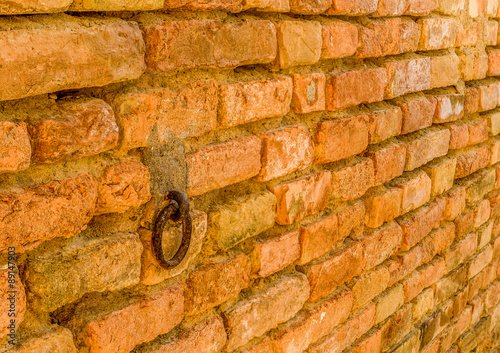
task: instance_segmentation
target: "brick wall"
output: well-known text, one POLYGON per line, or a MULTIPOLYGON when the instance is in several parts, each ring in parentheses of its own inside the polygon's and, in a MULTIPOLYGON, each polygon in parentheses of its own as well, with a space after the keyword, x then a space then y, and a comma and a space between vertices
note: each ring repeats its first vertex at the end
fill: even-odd
MULTIPOLYGON (((500 1, 496 0, 143 0, 0 0, 0 351, 44 353, 172 353, 176 352, 293 353, 491 353, 500 352, 500 1), (185 259, 170 271, 159 266, 151 249, 153 224, 169 189, 182 191, 189 196, 193 221, 192 243, 185 259)), ((164 236, 166 257, 174 255, 180 239, 180 226, 171 226, 164 236)))

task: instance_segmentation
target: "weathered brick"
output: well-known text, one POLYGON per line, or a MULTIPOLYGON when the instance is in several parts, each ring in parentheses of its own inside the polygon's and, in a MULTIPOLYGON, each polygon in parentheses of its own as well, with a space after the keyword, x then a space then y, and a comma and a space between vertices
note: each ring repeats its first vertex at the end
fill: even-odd
POLYGON ((438 4, 438 0, 409 0, 408 2, 409 6, 405 13, 406 15, 415 16, 424 16, 428 15, 431 11, 435 10, 439 7, 438 4))
POLYGON ((461 121, 457 121, 443 125, 450 131, 450 142, 449 149, 459 149, 467 146, 469 139, 469 132, 468 125, 461 121))
POLYGON ((403 237, 402 228, 394 221, 386 224, 376 229, 366 231, 364 237, 359 240, 364 249, 364 253, 363 253, 365 269, 369 269, 380 264, 393 255, 394 255, 399 251, 403 237))
POLYGON ((336 21, 322 25, 322 36, 323 40, 321 58, 326 59, 332 59, 352 56, 356 51, 358 47, 358 26, 350 22, 336 21))
MULTIPOLYGON (((382 322, 403 306, 404 302, 404 293, 402 284, 397 284, 386 291, 381 295, 375 299, 376 305, 376 309, 375 324, 382 322)), ((362 351, 358 352, 362 353, 362 351)))
POLYGON ((338 251, 329 258, 318 263, 311 265, 304 266, 303 270, 308 278, 310 286, 310 296, 308 301, 313 302, 325 297, 335 290, 337 286, 339 286, 350 279, 362 273, 365 262, 363 254, 363 246, 359 243, 352 243, 338 251))
POLYGON ((368 69, 344 72, 327 75, 326 94, 326 110, 337 110, 363 103, 368 103, 380 101, 384 100, 384 94, 387 83, 387 74, 385 69, 381 68, 368 69), (362 90, 358 89, 360 87, 366 87, 362 90))
POLYGON ((436 108, 436 101, 430 100, 422 95, 417 95, 395 100, 394 103, 400 107, 402 111, 402 128, 401 133, 406 134, 412 132, 431 126, 436 108))
POLYGON ((254 9, 258 11, 269 12, 290 12, 289 0, 245 0, 243 3, 244 7, 242 7, 246 10, 250 9, 254 9))
POLYGON ((280 352, 293 353, 299 353, 303 351, 311 344, 330 332, 339 324, 345 321, 349 315, 351 310, 353 300, 351 291, 346 289, 342 289, 313 307, 309 309, 302 310, 291 320, 284 326, 279 329, 273 336, 273 345, 276 350, 280 352))
POLYGON ((359 340, 351 349, 346 351, 346 353, 375 353, 380 352, 381 341, 382 337, 382 330, 374 330, 376 331, 371 330, 359 340))
POLYGON ((351 236, 355 238, 357 234, 362 232, 364 227, 365 215, 365 207, 364 203, 360 198, 358 200, 339 211, 337 213, 339 227, 338 228, 339 239, 344 239, 347 237, 351 236))
POLYGON ((288 77, 281 77, 271 80, 260 80, 244 82, 238 82, 219 86, 219 96, 218 109, 219 123, 221 127, 226 128, 268 118, 285 115, 289 110, 292 97, 292 79, 288 77))
MULTIPOLYGON (((467 48, 465 48, 458 52, 459 62, 459 66, 460 78, 465 81, 469 81, 475 79, 480 79, 485 78, 486 72, 484 71, 485 67, 483 67, 484 63, 484 59, 485 53, 476 53, 471 50, 467 48)), ((463 35, 470 41, 470 34, 468 33, 463 35)), ((457 42, 459 41, 459 37, 457 35, 457 42)), ((477 32, 475 36, 477 40, 477 32)), ((486 63, 486 69, 487 71, 487 62, 486 63)))
POLYGON ((0 268, 0 300, 1 306, 0 323, 1 327, 0 332, 0 337, 8 336, 8 340, 12 340, 16 341, 16 334, 19 330, 19 327, 23 321, 26 310, 26 297, 24 285, 19 277, 19 271, 17 267, 17 256, 14 255, 15 251, 14 249, 8 256, 8 263, 0 268))
POLYGON ((479 227, 487 221, 490 217, 491 209, 489 200, 482 200, 474 209, 474 227, 477 228, 479 227))
POLYGON ((453 158, 444 157, 443 159, 439 159, 432 162, 428 164, 422 168, 428 175, 431 179, 432 184, 431 187, 431 196, 439 195, 452 188, 453 186, 454 179, 457 160, 453 158))
POLYGON ((470 210, 465 212, 459 216, 455 219, 456 232, 457 238, 460 238, 466 235, 471 231, 473 230, 474 226, 474 214, 472 210, 470 210))
POLYGON ((456 18, 427 18, 425 19, 420 19, 416 22, 422 25, 421 32, 420 41, 418 46, 418 50, 433 50, 449 48, 455 46, 458 24, 456 18))
POLYGON ((473 147, 454 153, 454 155, 457 159, 457 164, 456 169, 455 178, 461 178, 471 174, 480 169, 484 168, 489 164, 490 160, 490 151, 488 146, 473 146, 473 147))
POLYGON ((492 238, 493 225, 493 221, 490 221, 482 226, 481 228, 477 230, 478 236, 478 249, 481 249, 490 243, 492 238))
POLYGON ((433 123, 441 123, 453 121, 457 120, 462 118, 464 114, 464 94, 457 94, 449 93, 451 94, 437 95, 433 97, 436 99, 436 108, 434 116, 433 123))
POLYGON ((427 265, 420 269, 416 271, 405 280, 404 279, 403 284, 405 295, 405 303, 411 300, 417 295, 425 288, 436 282, 444 275, 445 267, 445 262, 442 258, 437 258, 431 262, 427 265))
POLYGON ((450 135, 449 129, 443 128, 430 128, 430 129, 419 131, 412 135, 408 136, 406 146, 406 156, 405 171, 409 171, 419 167, 434 159, 448 154, 450 135))
MULTIPOLYGON (((442 351, 444 351, 452 346, 453 342, 455 342, 467 329, 471 323, 471 307, 468 307, 460 313, 454 322, 450 326, 450 328, 445 335, 442 336, 441 347, 442 351)), ((449 352, 455 352, 452 347, 449 352)))
POLYGON ((489 51, 488 52, 488 76, 496 76, 500 75, 500 50, 494 49, 489 51))
POLYGON ((68 10, 69 11, 138 11, 148 11, 162 9, 164 5, 162 1, 156 0, 141 1, 131 0, 123 1, 109 0, 101 1, 97 2, 92 0, 77 0, 72 3, 68 10))
POLYGON ((481 252, 475 255, 471 260, 469 266, 469 279, 475 276, 489 264, 492 260, 493 251, 493 247, 490 245, 486 246, 481 252))
POLYGON ((202 266, 190 273, 186 282, 185 297, 185 311, 187 315, 199 313, 218 305, 233 297, 237 296, 240 291, 249 285, 250 262, 246 255, 240 254, 235 257, 212 264, 202 266))
POLYGON ((308 74, 292 74, 293 83, 292 106, 295 113, 308 113, 316 111, 321 111, 325 110, 325 92, 326 78, 324 73, 312 73, 308 74))
POLYGON ((2 216, 0 220, 0 226, 2 237, 0 248, 3 252, 10 246, 15 246, 17 253, 32 249, 42 242, 58 237, 71 237, 82 231, 93 216, 95 208, 97 195, 97 186, 95 180, 88 174, 81 174, 76 176, 60 180, 55 180, 48 183, 33 186, 14 189, 0 193, 2 216))
POLYGON ((426 237, 420 242, 422 248, 425 255, 422 257, 423 263, 431 259, 438 254, 443 254, 445 250, 447 250, 455 240, 455 227, 454 223, 450 222, 446 222, 443 226, 439 228, 434 230, 426 237))
POLYGON ((96 291, 116 290, 139 283, 140 269, 140 259, 143 248, 137 234, 129 234, 119 233, 100 238, 95 238, 85 241, 75 238, 64 246, 47 249, 31 255, 24 276, 26 286, 30 288, 28 297, 35 307, 47 311, 52 311, 61 306, 81 298, 84 294, 96 291), (99 270, 106 267, 106 271, 99 270), (66 278, 62 282, 60 278, 66 278))
POLYGON ((466 87, 466 91, 464 98, 464 109, 466 114, 473 114, 479 111, 479 104, 480 96, 479 89, 478 89, 474 87, 466 87))
POLYGON ((309 353, 339 353, 341 352, 370 330, 374 323, 375 313, 375 305, 373 303, 365 309, 349 319, 346 323, 335 330, 318 343, 312 345, 309 349, 309 353))
POLYGON ((488 46, 493 46, 497 45, 498 26, 498 22, 496 21, 485 21, 483 25, 483 32, 484 30, 483 36, 484 44, 488 46))
POLYGON ((410 332, 411 328, 412 314, 411 309, 411 305, 406 305, 397 312, 384 323, 381 328, 382 332, 381 349, 383 351, 399 342, 410 332))
POLYGON ((229 331, 226 350, 230 351, 246 343, 253 338, 260 336, 270 329, 276 327, 279 323, 287 321, 293 317, 301 308, 305 302, 309 294, 309 288, 307 280, 305 276, 299 273, 286 276, 272 283, 270 287, 257 293, 246 299, 239 302, 232 307, 224 311, 225 324, 229 331))
POLYGON ((434 303, 434 292, 432 287, 425 289, 413 299, 412 304, 412 309, 413 323, 417 323, 419 321, 430 311, 435 308, 434 303))
POLYGON ((363 274, 352 281, 353 305, 353 310, 360 309, 369 304, 372 299, 384 291, 388 287, 390 279, 390 274, 387 268, 383 266, 381 266, 363 274))
POLYGON ((276 25, 278 44, 278 48, 277 65, 281 68, 286 68, 299 65, 308 65, 313 64, 319 61, 323 42, 322 39, 322 27, 320 23, 315 21, 281 21, 276 25))
POLYGON ((54 329, 38 337, 31 338, 22 343, 20 347, 10 350, 10 352, 17 353, 55 353, 53 352, 62 353, 75 353, 77 352, 71 331, 60 326, 56 326, 54 329))
POLYGON ((399 216, 401 213, 401 208, 402 190, 398 188, 385 188, 384 185, 369 191, 364 197, 366 209, 365 223, 367 227, 374 228, 381 226, 384 222, 388 222, 399 216))
POLYGON ((489 132, 489 133, 496 136, 500 133, 500 112, 492 112, 482 115, 482 117, 486 118, 488 124, 489 132))
POLYGON ((373 17, 396 16, 400 16, 404 14, 408 7, 408 0, 379 0, 378 3, 377 11, 372 14, 373 17))
POLYGON ((247 349, 242 350, 241 353, 265 353, 272 352, 273 350, 273 344, 272 340, 268 337, 266 337, 258 343, 254 345, 253 345, 247 349))
POLYGON ((343 201, 355 199, 361 197, 370 188, 374 185, 374 161, 368 158, 362 158, 356 157, 352 162, 345 166, 341 166, 331 172, 332 178, 333 193, 334 197, 340 198, 343 201))
POLYGON ((447 273, 452 271, 469 258, 474 254, 477 248, 477 233, 472 233, 464 239, 459 242, 452 245, 448 251, 444 255, 445 263, 446 261, 445 272, 447 273))
POLYGON ((316 222, 305 227, 301 227, 300 234, 300 258, 297 263, 301 265, 309 262, 335 249, 336 244, 344 239, 340 238, 338 232, 338 218, 336 214, 331 214, 316 222))
POLYGON ((184 309, 183 286, 177 283, 150 295, 133 299, 121 307, 115 308, 114 312, 100 312, 96 310, 91 311, 87 306, 81 304, 77 306, 70 319, 65 325, 72 330, 75 336, 75 340, 80 346, 89 351, 115 352, 131 350, 138 344, 149 341, 157 336, 168 332, 184 319, 184 309))
POLYGON ((354 115, 346 117, 318 123, 318 126, 315 138, 315 163, 327 163, 339 160, 356 155, 365 150, 368 144, 368 138, 369 134, 368 127, 368 117, 365 115, 354 115))
POLYGON ((488 126, 486 118, 475 118, 477 119, 468 120, 466 123, 468 127, 469 133, 469 140, 468 145, 474 145, 488 140, 488 126))
POLYGON ((319 172, 294 181, 288 182, 268 188, 276 197, 278 201, 276 217, 277 224, 290 224, 322 210, 327 206, 332 189, 331 183, 332 177, 330 172, 319 172))
POLYGON ((235 140, 203 148, 192 154, 186 156, 186 160, 188 172, 188 196, 195 196, 245 180, 257 175, 261 168, 261 140, 253 135, 235 140))
POLYGON ((465 6, 465 0, 440 0, 438 10, 444 14, 447 15, 458 15, 461 10, 464 10, 465 6))
POLYGON ((299 231, 292 231, 258 244, 255 247, 251 255, 252 269, 252 273, 262 277, 265 277, 274 273, 282 269, 296 261, 301 256, 301 245, 299 242, 299 231))
POLYGON ((63 14, 51 16, 50 22, 44 21, 40 17, 35 29, 33 21, 27 18, 18 18, 16 22, 8 17, 2 19, 2 28, 16 27, 16 31, 2 30, 0 36, 5 55, 1 61, 0 84, 3 88, 0 94, 0 100, 14 99, 68 89, 96 86, 103 86, 113 82, 136 79, 145 71, 144 56, 144 43, 139 29, 136 24, 115 19, 85 20, 85 24, 79 19, 63 14))
POLYGON ((326 12, 330 15, 343 15, 358 16, 368 14, 374 12, 377 8, 377 0, 332 0, 332 7, 326 12))
POLYGON ((469 15, 470 17, 475 18, 483 15, 485 2, 484 0, 470 0, 468 9, 469 15))
POLYGON ((276 30, 274 25, 269 21, 263 21, 257 20, 238 23, 225 23, 215 20, 190 20, 168 21, 159 19, 156 23, 143 25, 143 31, 146 44, 146 63, 151 70, 158 71, 166 71, 178 69, 199 68, 222 68, 261 63, 270 63, 276 58, 277 52, 276 30), (168 48, 163 43, 169 43, 168 48))
POLYGON ((368 150, 364 155, 374 160, 375 176, 375 185, 381 184, 391 180, 403 174, 406 157, 406 145, 403 143, 387 143, 368 150))
POLYGON ((291 12, 301 14, 319 14, 324 12, 330 8, 331 4, 331 0, 289 0, 291 12))
POLYGON ((373 144, 381 142, 391 137, 399 135, 401 133, 402 123, 402 112, 400 108, 395 106, 391 106, 378 109, 374 109, 367 114, 368 120, 368 143, 373 144))
POLYGON ((499 91, 498 86, 495 82, 490 84, 484 84, 477 87, 479 91, 479 103, 478 108, 480 112, 489 110, 493 109, 497 107, 499 102, 499 91))
POLYGON ((449 54, 431 57, 431 88, 451 86, 457 83, 459 79, 459 60, 458 56, 454 53, 449 54))
POLYGON ((493 165, 499 162, 500 160, 500 137, 496 137, 492 140, 491 140, 488 146, 490 151, 490 160, 489 165, 493 165))
POLYGON ((390 18, 382 20, 378 19, 369 21, 363 26, 359 26, 359 46, 354 57, 362 58, 371 57, 380 57, 390 55, 394 55, 409 52, 416 51, 418 44, 420 33, 420 25, 411 20, 399 18, 390 18))
POLYGON ((446 207, 444 215, 444 219, 449 221, 453 220, 464 211, 465 207, 465 203, 466 193, 465 187, 459 186, 455 186, 445 195, 446 203, 446 207))
POLYGON ((240 0, 178 0, 165 0, 164 9, 179 9, 191 11, 202 11, 219 10, 224 11, 237 12, 242 10, 242 1, 240 0))
POLYGON ((417 92, 429 89, 431 86, 431 61, 429 57, 417 57, 419 58, 407 59, 401 59, 387 62, 384 66, 387 72, 388 82, 385 92, 386 98, 392 98, 413 92, 417 92))
POLYGON ((0 121, 0 173, 9 172, 14 172, 29 168, 32 151, 26 123, 22 122, 0 121))
POLYGON ((303 170, 312 164, 314 155, 314 147, 313 142, 306 128, 301 125, 297 125, 267 132, 259 135, 262 142, 261 159, 262 168, 255 179, 259 181, 267 181, 290 173, 299 170, 303 170))
POLYGON ((402 214, 406 213, 424 204, 430 200, 431 184, 432 184, 431 180, 423 170, 419 170, 404 177, 402 177, 395 179, 391 182, 391 185, 403 189, 402 208, 402 214))

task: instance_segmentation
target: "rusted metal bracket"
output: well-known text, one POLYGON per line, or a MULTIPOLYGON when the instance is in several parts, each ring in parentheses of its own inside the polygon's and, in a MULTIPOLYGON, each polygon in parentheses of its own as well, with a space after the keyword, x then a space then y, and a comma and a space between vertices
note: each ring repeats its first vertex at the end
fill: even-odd
POLYGON ((165 201, 170 201, 168 205, 160 211, 154 224, 152 239, 153 252, 160 266, 166 269, 171 269, 179 264, 184 258, 188 250, 190 244, 192 231, 192 222, 190 214, 190 207, 189 202, 186 196, 180 192, 176 191, 170 191, 165 196, 165 201), (169 260, 165 259, 162 246, 162 239, 164 228, 169 220, 176 222, 182 221, 182 239, 181 244, 175 255, 169 260))

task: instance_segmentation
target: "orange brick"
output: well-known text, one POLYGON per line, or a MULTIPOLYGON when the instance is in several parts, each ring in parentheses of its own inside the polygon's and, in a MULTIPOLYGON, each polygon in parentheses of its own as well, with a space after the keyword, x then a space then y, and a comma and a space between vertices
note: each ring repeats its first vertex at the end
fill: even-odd
POLYGON ((372 299, 384 291, 388 287, 390 279, 390 273, 386 267, 382 266, 383 267, 378 267, 368 272, 363 273, 362 275, 354 279, 353 280, 352 288, 353 298, 353 310, 355 311, 369 304, 372 299))
POLYGON ((288 77, 281 77, 270 80, 260 80, 244 82, 238 82, 219 86, 219 94, 218 113, 220 126, 225 128, 269 118, 285 115, 289 110, 292 97, 292 79, 288 77))
POLYGON ((470 261, 469 268, 469 280, 475 276, 485 268, 492 261, 493 251, 493 247, 490 245, 488 245, 479 253, 474 256, 470 261))
POLYGON ((410 97, 405 97, 404 99, 396 100, 393 102, 401 108, 403 116, 402 127, 401 133, 404 134, 410 133, 432 125, 433 118, 436 108, 436 101, 432 101, 423 96, 414 96, 410 97))
POLYGON ((394 345, 399 342, 410 332, 412 325, 412 318, 411 305, 406 305, 397 312, 384 323, 381 328, 382 334, 381 346, 381 350, 384 351, 389 347, 394 345))
POLYGON ((299 242, 299 235, 298 231, 292 231, 262 243, 256 245, 251 255, 252 269, 252 274, 264 277, 268 276, 288 266, 297 260, 301 254, 301 245, 299 242))
POLYGON ((26 123, 20 122, 0 121, 0 149, 2 153, 0 157, 0 173, 9 172, 14 172, 29 168, 32 151, 26 123))
POLYGON ((418 44, 420 33, 420 25, 410 20, 399 18, 381 19, 371 20, 359 28, 359 47, 355 55, 356 58, 379 57, 416 51, 418 44))
POLYGON ((466 92, 464 98, 464 109, 466 114, 473 114, 479 111, 479 104, 480 96, 479 89, 478 89, 474 87, 466 87, 466 92))
POLYGON ((477 118, 472 120, 467 121, 467 124, 469 132, 469 140, 468 145, 474 145, 488 140, 488 126, 487 119, 483 118, 477 118))
POLYGON ((336 214, 331 214, 314 223, 304 227, 301 227, 300 234, 300 258, 297 264, 304 264, 313 260, 335 249, 335 247, 340 240, 338 233, 338 218, 336 214))
POLYGON ((459 238, 467 234, 474 229, 474 214, 472 210, 469 210, 456 218, 455 221, 457 238, 459 238))
POLYGON ((324 12, 330 8, 331 4, 331 0, 290 0, 290 9, 292 13, 305 14, 319 14, 324 12))
MULTIPOLYGON (((493 46, 497 45, 498 22, 496 21, 486 21, 484 24, 484 41, 485 45, 489 46, 493 46)), ((493 0, 489 1, 493 4, 493 0)))
POLYGON ((490 161, 489 165, 493 165, 499 162, 500 162, 500 138, 496 137, 489 143, 490 157, 490 161))
POLYGON ((310 175, 297 180, 270 187, 269 190, 276 196, 278 203, 276 218, 277 224, 291 224, 308 216, 316 213, 322 210, 327 206, 332 190, 331 181, 332 177, 330 172, 322 172, 310 175))
POLYGON ((465 0, 461 0, 457 1, 453 0, 444 0, 439 2, 438 10, 442 13, 446 15, 458 15, 459 12, 465 8, 465 0))
POLYGON ((0 322, 2 323, 2 327, 0 330, 0 337, 8 337, 8 340, 14 339, 14 341, 17 341, 14 333, 14 337, 10 336, 12 327, 14 332, 18 331, 21 324, 24 318, 26 310, 26 296, 24 286, 19 276, 19 270, 16 265, 18 260, 13 249, 6 257, 8 263, 0 268, 0 298, 1 307, 0 322), (12 318, 14 321, 13 326, 11 320, 12 318))
POLYGON ((225 23, 215 20, 189 20, 169 21, 161 20, 152 24, 147 24, 142 28, 146 45, 146 63, 151 70, 158 71, 166 71, 178 69, 199 68, 205 67, 210 68, 233 67, 261 63, 271 63, 276 57, 277 53, 276 28, 270 21, 250 21, 238 23, 225 23), (168 51, 165 47, 164 43, 169 43, 168 51), (203 43, 203 50, 200 50, 200 43, 203 43))
POLYGON ((465 207, 465 197, 466 192, 465 187, 459 186, 455 186, 445 195, 446 203, 446 209, 444 215, 444 219, 450 221, 454 220, 459 215, 464 211, 465 207))
POLYGON ((270 329, 276 327, 280 323, 287 321, 293 317, 303 306, 309 294, 309 288, 307 280, 303 274, 296 273, 284 276, 272 282, 269 287, 252 295, 246 299, 245 298, 223 312, 225 326, 228 328, 228 340, 225 349, 231 351, 238 347, 242 346, 255 337, 260 336, 270 329))
MULTIPOLYGON (((309 65, 318 62, 320 58, 323 43, 322 38, 322 27, 320 23, 316 21, 279 21, 276 26, 278 45, 277 65, 281 68, 286 68, 299 65, 309 65)), ((262 39, 257 40, 262 41, 262 39)))
POLYGON ((484 200, 478 204, 474 209, 474 227, 477 228, 479 227, 487 221, 490 217, 491 210, 490 206, 490 202, 488 200, 484 200))
POLYGON ((445 253, 444 257, 446 262, 446 267, 445 272, 447 273, 452 271, 469 258, 476 252, 477 246, 477 233, 472 233, 464 239, 457 243, 451 246, 449 250, 445 253))
POLYGON ((29 353, 33 352, 42 353, 50 353, 54 352, 67 353, 76 353, 77 351, 73 338, 72 332, 68 329, 56 325, 53 330, 46 332, 42 335, 37 337, 32 337, 23 341, 23 343, 18 348, 10 350, 13 353, 29 353))
POLYGON ((292 74, 293 84, 292 106, 295 113, 306 113, 325 110, 325 90, 326 78, 323 73, 312 73, 308 74, 292 74))
POLYGON ((351 71, 340 73, 335 73, 327 75, 326 96, 326 110, 337 110, 356 105, 380 101, 384 100, 384 93, 387 82, 387 74, 385 69, 381 68, 370 69, 351 71), (357 88, 361 86, 367 88, 362 90, 357 88))
POLYGON ((421 91, 429 89, 431 85, 431 61, 429 57, 418 57, 420 58, 408 59, 402 59, 395 61, 389 61, 384 66, 387 71, 388 83, 385 93, 386 98, 394 98, 408 93, 421 91))
POLYGON ((379 0, 378 4, 377 11, 372 14, 373 17, 396 16, 402 16, 408 7, 408 0, 379 0))
POLYGON ((194 196, 248 179, 258 174, 261 168, 261 140, 257 137, 253 136, 249 136, 221 144, 213 145, 203 148, 192 154, 186 156, 186 160, 188 172, 188 196, 194 196))
POLYGON ((372 160, 367 158, 362 158, 356 157, 352 162, 344 166, 341 166, 332 171, 332 179, 333 193, 334 197, 340 198, 343 201, 355 199, 360 197, 370 188, 374 185, 374 164, 372 160))
POLYGON ((373 144, 381 142, 391 137, 401 134, 402 122, 402 112, 400 108, 395 106, 391 106, 373 110, 367 114, 368 120, 368 143, 373 144))
POLYGON ((354 242, 348 245, 339 250, 326 260, 310 265, 304 266, 303 271, 306 275, 309 281, 310 287, 310 295, 308 301, 313 302, 325 297, 334 291, 336 288, 352 278, 362 273, 365 266, 365 261, 363 253, 363 247, 361 243, 354 242))
POLYGON ((455 153, 455 157, 457 158, 457 165, 456 169, 455 178, 462 178, 475 172, 476 171, 485 167, 489 164, 490 160, 490 151, 488 146, 475 146, 465 150, 461 150, 455 153))
POLYGON ((390 188, 388 189, 383 186, 380 186, 369 191, 364 197, 366 209, 365 223, 367 227, 374 228, 381 226, 384 222, 388 222, 399 216, 401 213, 401 208, 402 190, 398 188, 390 188))
POLYGON ((351 236, 355 238, 357 234, 362 232, 364 227, 365 217, 365 206, 364 202, 360 198, 357 201, 337 212, 338 221, 339 225, 338 231, 339 237, 339 241, 351 236))
POLYGON ((424 171, 419 170, 417 171, 402 177, 395 179, 391 182, 391 185, 403 189, 402 210, 403 214, 419 207, 430 200, 431 184, 431 180, 424 171))
POLYGON ((453 121, 457 120, 462 118, 464 114, 464 94, 445 94, 443 95, 437 95, 433 97, 436 99, 436 108, 434 116, 433 123, 441 123, 453 121))
POLYGON ((401 227, 394 221, 386 224, 379 228, 365 232, 365 236, 359 240, 364 248, 365 269, 369 269, 380 264, 388 258, 397 253, 400 248, 403 236, 401 227))
POLYGON ((374 12, 377 8, 377 0, 332 0, 332 7, 326 12, 330 15, 343 15, 358 16, 368 14, 374 12))
POLYGON ((433 161, 422 168, 428 175, 431 179, 432 184, 431 189, 431 196, 439 195, 452 188, 454 181, 455 172, 457 160, 454 158, 443 157, 441 160, 441 158, 433 161))
POLYGON ((498 86, 495 82, 491 84, 485 84, 478 87, 479 93, 479 105, 478 107, 480 112, 490 110, 495 108, 498 106, 499 98, 499 91, 498 86))
POLYGON ((380 145, 374 148, 369 149, 365 154, 365 155, 373 160, 375 171, 375 185, 382 184, 395 178, 403 174, 406 157, 406 145, 403 143, 395 143, 393 142, 380 145))
POLYGON ((500 75, 500 50, 496 49, 491 49, 493 50, 488 51, 488 76, 496 76, 500 75))
MULTIPOLYGON (((376 305, 376 312, 375 323, 377 324, 385 320, 403 306, 404 302, 404 293, 402 284, 398 284, 393 286, 387 290, 375 299, 376 305)), ((364 351, 359 351, 361 353, 364 351)), ((381 330, 377 332, 381 332, 381 330)))
MULTIPOLYGON (((476 75, 479 75, 482 68, 482 54, 475 53, 468 49, 464 49, 458 52, 459 64, 460 78, 465 81, 469 81, 474 79, 476 75)), ((477 42, 477 32, 474 37, 477 42)), ((457 42, 458 44, 459 38, 457 34, 457 42)), ((464 34, 465 36, 470 34, 464 34)), ((466 38, 469 39, 469 37, 466 38)))
POLYGON ((422 25, 420 40, 418 47, 418 50, 433 50, 450 48, 455 46, 458 24, 456 18, 429 18, 425 19, 420 19, 416 22, 422 25))
POLYGON ((262 168, 255 179, 259 181, 267 181, 290 173, 299 170, 303 170, 312 164, 314 153, 314 146, 311 138, 307 130, 302 125, 297 125, 289 127, 271 131, 259 135, 262 142, 262 155, 261 160, 262 168))
POLYGON ((486 53, 484 52, 480 52, 474 59, 474 71, 473 78, 477 80, 486 78, 487 74, 488 66, 488 57, 486 53))
POLYGON ((417 132, 405 138, 406 144, 406 156, 405 171, 409 171, 419 167, 434 159, 448 154, 450 135, 449 129, 443 128, 433 128, 435 127, 417 132))
POLYGON ((405 280, 403 282, 403 287, 405 294, 405 302, 410 301, 424 289, 436 282, 444 275, 445 267, 445 262, 442 258, 437 258, 431 262, 427 265, 420 269, 416 271, 405 280))
POLYGON ((449 54, 431 57, 431 88, 443 87, 455 85, 459 79, 459 60, 458 56, 454 53, 449 54))
POLYGON ((315 342, 328 333, 330 333, 336 326, 345 321, 350 314, 353 300, 351 291, 347 289, 342 289, 313 307, 309 309, 302 309, 296 316, 277 331, 273 336, 273 345, 276 350, 280 352, 297 353, 304 351, 311 343, 315 342))
POLYGON ((367 337, 363 336, 360 342, 356 343, 356 345, 351 349, 346 351, 346 353, 379 353, 381 348, 382 330, 377 330, 372 332, 369 332, 367 337))
POLYGON ((315 138, 315 163, 327 163, 339 160, 356 155, 365 150, 368 144, 368 119, 366 115, 355 115, 318 123, 318 126, 315 138))
POLYGON ((238 12, 242 10, 242 4, 241 0, 211 0, 207 1, 201 0, 165 0, 164 9, 178 9, 190 11, 209 11, 218 10, 223 11, 238 12))
POLYGON ((322 26, 322 35, 323 41, 321 58, 326 59, 333 59, 351 56, 356 52, 358 45, 358 26, 352 23, 341 21, 334 21, 326 24, 322 26))
POLYGON ((199 313, 218 305, 233 297, 237 296, 240 291, 249 285, 250 262, 244 254, 240 254, 230 259, 216 263, 202 266, 190 273, 186 282, 185 297, 185 311, 187 315, 199 313))
POLYGON ((450 142, 449 149, 459 149, 467 146, 469 139, 469 132, 468 125, 461 121, 455 121, 457 122, 449 123, 444 125, 450 132, 450 142))
POLYGON ((489 131, 490 134, 495 136, 499 134, 500 132, 500 112, 491 112, 493 113, 488 113, 481 116, 487 119, 487 120, 489 131))
POLYGON ((241 353, 265 353, 272 352, 273 348, 273 344, 270 338, 266 336, 263 340, 258 343, 254 345, 253 345, 247 349, 241 351, 241 353))
POLYGON ((446 222, 443 226, 439 228, 434 230, 426 237, 420 243, 424 252, 424 253, 428 254, 423 262, 426 262, 436 255, 441 254, 450 247, 453 242, 455 238, 455 227, 454 223, 450 222, 446 222))
POLYGON ((253 9, 264 12, 289 12, 290 10, 289 1, 279 0, 247 0, 243 2, 244 7, 243 8, 244 10, 253 9))
MULTIPOLYGON (((450 348, 453 343, 465 332, 470 325, 471 321, 471 307, 467 307, 462 313, 460 313, 456 320, 450 325, 450 329, 448 330, 446 335, 443 335, 441 342, 441 348, 443 352, 449 349, 447 352, 454 353, 458 352, 458 349, 450 348)), ((458 346, 453 346, 456 348, 458 346)))
POLYGON ((409 3, 409 6, 405 13, 406 15, 415 16, 425 16, 429 14, 430 12, 435 10, 439 7, 438 0, 409 0, 408 5, 409 3))

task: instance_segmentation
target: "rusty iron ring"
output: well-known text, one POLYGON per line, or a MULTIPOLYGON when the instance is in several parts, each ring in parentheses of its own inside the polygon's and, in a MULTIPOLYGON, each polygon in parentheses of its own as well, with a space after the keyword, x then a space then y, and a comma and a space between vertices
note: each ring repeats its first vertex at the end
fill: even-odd
POLYGON ((191 239, 192 227, 192 222, 189 210, 189 202, 186 196, 180 192, 176 191, 170 191, 165 196, 165 200, 170 201, 168 205, 159 212, 153 228, 152 240, 153 252, 160 266, 166 269, 171 269, 179 264, 185 257, 189 247, 191 239), (165 259, 162 246, 162 237, 165 226, 169 220, 175 222, 182 221, 182 239, 181 244, 175 255, 169 260, 165 259))

